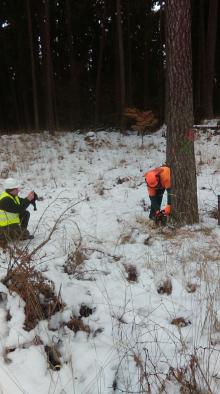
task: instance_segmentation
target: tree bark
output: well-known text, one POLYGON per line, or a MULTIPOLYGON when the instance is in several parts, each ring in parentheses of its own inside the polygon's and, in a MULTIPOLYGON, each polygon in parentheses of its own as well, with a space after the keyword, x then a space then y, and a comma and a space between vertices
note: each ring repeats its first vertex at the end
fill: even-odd
POLYGON ((149 109, 150 107, 150 93, 149 74, 149 43, 150 45, 149 38, 147 22, 147 19, 145 22, 145 26, 144 45, 144 58, 143 62, 144 66, 143 74, 143 91, 144 89, 143 96, 143 103, 144 109, 149 109))
POLYGON ((132 49, 131 30, 131 17, 132 19, 131 5, 130 0, 127 0, 127 55, 125 64, 127 64, 127 105, 132 107, 133 103, 133 82, 132 78, 133 72, 132 61, 133 63, 132 49))
POLYGON ((194 70, 195 88, 194 101, 194 105, 195 123, 199 122, 204 116, 204 112, 205 104, 204 98, 206 94, 206 82, 204 77, 206 74, 205 48, 205 35, 206 37, 205 28, 205 0, 200 0, 199 3, 194 5, 195 9, 194 11, 196 14, 195 21, 196 25, 195 30, 196 28, 196 34, 194 46, 195 55, 194 58, 194 70))
POLYGON ((97 125, 100 120, 101 114, 101 90, 102 74, 103 60, 104 56, 105 40, 106 32, 105 34, 106 16, 106 2, 104 2, 103 8, 103 16, 101 24, 101 34, 99 42, 100 42, 99 48, 99 52, 97 66, 96 84, 95 97, 95 124, 97 125))
POLYGON ((125 106, 125 76, 124 59, 124 55, 123 34, 122 28, 121 11, 121 0, 116 0, 117 23, 117 25, 118 46, 119 69, 120 93, 119 91, 120 97, 119 109, 120 111, 120 121, 121 129, 125 128, 123 123, 124 121, 123 113, 125 106))
POLYGON ((35 62, 34 51, 33 40, 32 33, 33 35, 32 28, 32 23, 30 5, 30 0, 26 0, 26 5, 28 22, 28 26, 29 42, 30 48, 31 68, 32 86, 33 94, 33 98, 34 116, 34 120, 35 130, 39 131, 39 113, 38 108, 37 89, 36 79, 35 62))
POLYGON ((73 32, 72 25, 70 0, 66 0, 65 4, 65 8, 66 14, 65 19, 67 32, 69 51, 70 68, 70 72, 71 104, 71 112, 70 116, 71 122, 71 127, 73 127, 74 121, 78 126, 79 124, 81 115, 80 106, 80 97, 79 76, 77 70, 77 66, 76 57, 74 49, 73 32))
POLYGON ((218 6, 218 0, 210 0, 209 5, 208 27, 207 38, 206 61, 206 70, 205 77, 206 81, 205 86, 206 86, 204 94, 205 102, 205 116, 209 118, 213 118, 213 96, 214 84, 215 62, 216 38, 217 28, 218 6))
POLYGON ((46 117, 47 125, 49 132, 53 135, 55 131, 55 119, 53 85, 53 67, 51 54, 50 35, 50 29, 49 8, 49 4, 48 0, 44 0, 43 4, 44 8, 43 13, 43 38, 42 42, 43 46, 44 68, 45 76, 46 92, 45 96, 46 98, 46 103, 47 113, 46 117))
POLYGON ((191 0, 178 0, 178 5, 176 0, 166 0, 165 6, 166 24, 167 87, 168 85, 167 100, 167 163, 171 166, 172 182, 172 216, 174 221, 179 224, 192 224, 198 222, 199 219, 198 214, 196 172, 194 149, 194 141, 192 128, 193 124, 193 103, 192 80, 191 28, 191 0))
POLYGON ((159 35, 158 40, 159 38, 159 46, 160 50, 159 55, 159 67, 158 65, 159 71, 159 96, 158 103, 159 101, 158 115, 160 122, 164 122, 165 116, 165 89, 166 91, 165 84, 165 80, 164 59, 164 29, 165 31, 164 22, 164 8, 163 4, 161 4, 159 22, 159 35))

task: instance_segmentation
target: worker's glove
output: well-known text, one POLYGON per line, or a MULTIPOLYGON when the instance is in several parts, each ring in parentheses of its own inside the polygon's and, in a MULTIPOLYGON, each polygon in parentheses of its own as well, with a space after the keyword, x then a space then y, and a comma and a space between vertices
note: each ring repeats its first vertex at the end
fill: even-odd
POLYGON ((33 205, 35 212, 37 210, 36 205, 36 201, 40 200, 39 199, 38 195, 34 192, 34 199, 31 200, 30 203, 31 204, 33 205))
POLYGON ((161 211, 167 216, 169 216, 171 212, 171 205, 169 205, 165 206, 165 208, 161 211))

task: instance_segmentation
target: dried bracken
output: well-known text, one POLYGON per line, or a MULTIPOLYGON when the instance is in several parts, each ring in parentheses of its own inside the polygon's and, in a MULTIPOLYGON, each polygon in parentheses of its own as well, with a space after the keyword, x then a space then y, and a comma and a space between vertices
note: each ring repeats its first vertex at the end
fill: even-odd
POLYGON ((34 328, 40 320, 46 319, 58 311, 62 310, 64 306, 60 298, 60 295, 56 296, 54 292, 54 286, 52 282, 44 278, 42 274, 29 264, 21 264, 10 270, 3 282, 7 287, 11 293, 16 292, 25 302, 25 319, 24 328, 29 331, 34 328))
POLYGON ((133 120, 135 123, 132 127, 133 129, 138 131, 139 134, 143 134, 147 129, 151 130, 153 128, 158 125, 158 120, 155 116, 153 112, 150 110, 145 111, 141 111, 136 108, 128 108, 130 107, 124 109, 124 116, 133 120))

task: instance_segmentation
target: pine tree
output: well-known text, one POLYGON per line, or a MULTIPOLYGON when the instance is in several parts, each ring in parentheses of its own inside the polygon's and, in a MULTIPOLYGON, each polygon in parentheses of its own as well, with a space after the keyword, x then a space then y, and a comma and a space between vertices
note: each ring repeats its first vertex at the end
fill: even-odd
POLYGON ((172 180, 172 216, 175 221, 180 224, 192 224, 198 222, 198 213, 195 158, 194 151, 194 137, 192 128, 193 124, 193 100, 192 77, 191 31, 191 0, 178 0, 178 6, 176 0, 166 0, 165 6, 166 22, 166 48, 167 66, 167 101, 167 163, 171 166, 172 180))

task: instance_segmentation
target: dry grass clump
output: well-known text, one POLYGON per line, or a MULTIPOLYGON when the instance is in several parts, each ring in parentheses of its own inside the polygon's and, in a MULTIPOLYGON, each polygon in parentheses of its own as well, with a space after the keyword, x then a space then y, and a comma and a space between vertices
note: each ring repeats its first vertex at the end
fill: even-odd
POLYGON ((165 279, 159 284, 157 288, 157 292, 160 294, 165 294, 170 295, 172 292, 172 283, 170 279, 168 278, 166 279, 165 279))
POLYGON ((147 217, 143 215, 137 215, 136 220, 136 222, 144 227, 144 228, 151 223, 151 222, 148 217, 147 217))
POLYGON ((126 182, 130 181, 130 177, 117 177, 116 180, 116 184, 122 184, 126 182))
POLYGON ((105 192, 104 181, 105 180, 99 179, 95 185, 94 187, 96 194, 100 195, 100 196, 104 195, 105 192))
POLYGON ((88 317, 94 313, 96 309, 95 307, 91 307, 85 304, 81 304, 79 312, 79 316, 73 315, 68 322, 63 324, 66 326, 72 331, 76 334, 79 331, 85 332, 89 335, 92 334, 94 338, 95 337, 99 334, 103 332, 103 328, 97 328, 95 331, 91 329, 89 325, 84 323, 83 318, 87 318, 88 317))
POLYGON ((60 295, 56 296, 54 292, 54 286, 52 282, 43 277, 41 273, 28 264, 21 264, 9 270, 6 277, 3 282, 7 287, 9 289, 10 293, 15 292, 25 301, 25 317, 24 328, 28 331, 35 328, 39 320, 47 319, 57 312, 63 309, 64 305, 60 299, 60 295))
POLYGON ((132 232, 130 232, 126 234, 122 234, 121 237, 120 244, 123 244, 132 243, 132 232))
MULTIPOLYGON (((153 234, 156 227, 157 234, 158 232, 158 227, 155 226, 155 222, 149 219, 148 216, 144 215, 137 215, 136 218, 136 226, 137 224, 139 231, 142 233, 146 233, 150 231, 148 230, 152 231, 153 234)), ((147 212, 147 206, 145 209, 142 202, 141 204, 143 208, 145 212, 146 210, 147 212)))
POLYGON ((92 333, 90 327, 86 324, 85 324, 81 318, 82 317, 72 316, 71 318, 66 324, 67 327, 76 334, 78 331, 82 331, 87 333, 88 334, 92 333))
POLYGON ((211 394, 212 392, 209 383, 203 373, 201 369, 198 357, 194 353, 190 358, 189 363, 185 367, 181 367, 177 368, 170 367, 168 377, 169 380, 173 380, 179 384, 180 389, 180 393, 185 394, 211 394), (207 389, 201 389, 201 385, 198 380, 198 375, 201 375, 201 379, 205 385, 206 385, 207 389))
POLYGON ((128 244, 128 243, 132 244, 136 243, 137 238, 139 234, 139 230, 136 228, 129 228, 131 229, 126 229, 124 233, 121 234, 120 239, 120 244, 128 244))
POLYGON ((176 325, 179 328, 185 327, 191 324, 192 323, 188 320, 187 320, 183 317, 180 317, 172 319, 171 323, 172 325, 176 325))
POLYGON ((128 265, 124 265, 125 270, 127 274, 127 278, 125 278, 129 281, 127 282, 137 282, 138 278, 138 275, 136 266, 135 266, 131 264, 128 265))
POLYGON ((67 257, 67 259, 64 264, 64 272, 68 274, 69 275, 73 275, 80 272, 80 270, 84 262, 87 258, 86 251, 84 248, 83 249, 80 242, 75 249, 75 250, 69 253, 67 257))
POLYGON ((194 283, 187 283, 186 286, 186 290, 188 293, 192 293, 196 292, 197 288, 197 285, 194 283))

